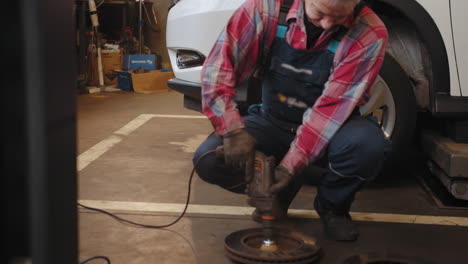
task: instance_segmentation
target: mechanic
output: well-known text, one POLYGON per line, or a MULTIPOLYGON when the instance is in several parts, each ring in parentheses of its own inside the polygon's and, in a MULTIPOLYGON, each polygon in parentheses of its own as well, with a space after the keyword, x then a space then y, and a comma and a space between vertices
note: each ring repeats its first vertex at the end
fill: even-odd
MULTIPOLYGON (((307 174, 302 173, 306 167, 312 164, 325 164, 327 171, 319 180, 314 205, 322 221, 325 232, 330 239, 341 241, 352 241, 357 239, 358 231, 351 218, 349 212, 356 193, 363 185, 376 177, 381 169, 389 144, 375 119, 359 115, 359 106, 366 103, 370 95, 370 88, 377 76, 383 60, 388 40, 388 33, 383 23, 373 11, 358 0, 294 0, 282 26, 279 22, 281 1, 247 0, 233 15, 217 40, 204 64, 201 75, 203 112, 209 119, 215 130, 198 148, 194 156, 194 162, 203 154, 224 145, 225 160, 217 158, 214 154, 203 159, 196 171, 203 180, 237 193, 245 193, 244 170, 246 166, 251 166, 255 149, 276 157, 278 165, 275 171, 275 183, 270 190, 277 195, 276 217, 286 217, 288 208, 307 174), (254 74, 262 80, 262 105, 252 105, 245 116, 241 116, 234 101, 235 87, 254 74)), ((258 221, 260 216, 254 210, 253 219, 258 221)))

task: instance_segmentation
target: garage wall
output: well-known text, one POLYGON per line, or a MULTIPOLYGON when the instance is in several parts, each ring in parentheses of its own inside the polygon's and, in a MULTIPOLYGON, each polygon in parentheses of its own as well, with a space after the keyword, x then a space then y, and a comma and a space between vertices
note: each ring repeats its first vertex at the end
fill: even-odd
POLYGON ((150 48, 152 52, 158 54, 160 61, 160 66, 164 69, 171 69, 171 65, 169 59, 166 47, 166 26, 168 11, 168 9, 172 2, 172 0, 146 0, 150 2, 153 2, 153 6, 158 22, 157 26, 158 32, 155 32, 149 25, 145 25, 144 33, 146 39, 145 44, 150 48))

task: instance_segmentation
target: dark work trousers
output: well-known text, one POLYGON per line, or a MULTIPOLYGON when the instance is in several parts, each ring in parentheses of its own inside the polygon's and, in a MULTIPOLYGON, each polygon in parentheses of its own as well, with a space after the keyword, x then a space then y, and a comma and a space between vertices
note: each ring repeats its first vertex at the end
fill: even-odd
MULTIPOLYGON (((390 144, 376 122, 372 117, 364 117, 354 113, 336 133, 329 143, 325 153, 319 163, 324 164, 327 172, 321 176, 317 188, 317 198, 321 206, 325 209, 341 212, 348 212, 356 192, 360 190, 363 185, 376 177, 381 169, 384 159, 384 152, 388 149, 390 144)), ((266 154, 275 156, 278 164, 287 152, 291 143, 295 137, 295 131, 285 127, 268 117, 258 108, 252 108, 244 118, 245 128, 257 140, 256 149, 266 154)), ((214 184, 233 192, 244 193, 245 189, 244 178, 244 172, 240 169, 231 168, 224 165, 224 160, 211 153, 201 160, 196 170, 201 179, 209 183, 214 184)), ((201 155, 222 145, 223 141, 222 137, 212 132, 196 151, 193 159, 194 165, 201 155)), ((297 179, 284 190, 277 195, 284 206, 288 207, 303 182, 297 179)))

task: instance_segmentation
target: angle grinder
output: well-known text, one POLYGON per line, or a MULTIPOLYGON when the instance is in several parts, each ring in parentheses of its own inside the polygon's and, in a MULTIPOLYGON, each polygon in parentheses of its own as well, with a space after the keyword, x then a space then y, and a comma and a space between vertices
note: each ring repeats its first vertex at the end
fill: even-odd
MULTIPOLYGON (((251 264, 256 263, 313 263, 321 257, 320 248, 314 239, 305 236, 297 232, 293 232, 286 229, 275 226, 276 220, 273 210, 277 201, 276 196, 270 192, 270 188, 274 181, 274 174, 276 163, 274 156, 268 156, 256 150, 253 164, 253 168, 246 168, 245 176, 247 200, 248 205, 255 207, 262 220, 262 228, 247 229, 234 232, 227 236, 225 240, 225 254, 231 259, 240 263, 247 263, 251 264)), ((216 153, 217 157, 224 157, 223 146, 217 148, 216 153)))

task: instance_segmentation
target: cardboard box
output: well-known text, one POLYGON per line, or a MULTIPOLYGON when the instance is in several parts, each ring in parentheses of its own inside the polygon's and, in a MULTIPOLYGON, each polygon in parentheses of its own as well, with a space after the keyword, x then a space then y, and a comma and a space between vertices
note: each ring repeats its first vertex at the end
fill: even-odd
POLYGON ((153 93, 165 91, 168 91, 169 89, 167 85, 167 81, 175 77, 172 71, 162 70, 155 70, 157 71, 152 71, 145 73, 132 73, 131 75, 134 92, 145 93, 153 93))
POLYGON ((122 66, 123 70, 136 70, 141 67, 147 70, 151 71, 156 70, 156 56, 153 54, 143 54, 141 55, 124 55, 123 60, 123 62, 122 66))
POLYGON ((117 85, 118 81, 118 76, 116 70, 121 70, 122 66, 122 54, 120 50, 102 50, 101 54, 103 70, 104 84, 107 85, 117 85))

